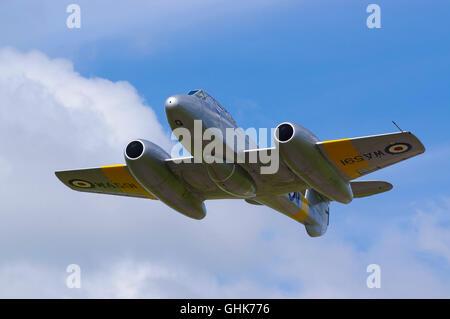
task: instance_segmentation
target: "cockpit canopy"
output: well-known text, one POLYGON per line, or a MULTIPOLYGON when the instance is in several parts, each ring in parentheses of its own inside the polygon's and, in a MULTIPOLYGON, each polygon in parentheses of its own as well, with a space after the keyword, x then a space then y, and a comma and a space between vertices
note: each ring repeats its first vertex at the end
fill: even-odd
POLYGON ((225 117, 229 120, 236 126, 236 123, 226 109, 209 94, 205 91, 200 89, 195 89, 197 90, 190 90, 187 95, 191 95, 201 99, 208 102, 211 106, 215 107, 217 111, 221 116, 225 117))
POLYGON ((190 90, 187 95, 192 95, 201 98, 206 99, 204 98, 208 97, 214 100, 210 94, 209 95, 206 91, 199 89, 195 89, 197 90, 190 90))
POLYGON ((220 108, 221 110, 225 110, 224 109, 219 102, 218 102, 209 94, 206 91, 199 89, 195 90, 193 90, 189 91, 187 95, 192 95, 204 100, 205 100, 220 108))
POLYGON ((198 92, 202 90, 192 90, 190 91, 189 91, 187 95, 194 95, 198 92))

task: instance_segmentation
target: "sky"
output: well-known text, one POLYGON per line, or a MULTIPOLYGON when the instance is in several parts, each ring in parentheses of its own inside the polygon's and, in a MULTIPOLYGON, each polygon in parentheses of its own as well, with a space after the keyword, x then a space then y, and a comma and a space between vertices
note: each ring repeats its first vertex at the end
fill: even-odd
POLYGON ((446 1, 310 1, 265 0, 238 2, 219 0, 121 1, 2 1, 0 5, 0 179, 0 298, 260 298, 450 298, 450 148, 448 122, 450 115, 450 3, 446 1), (424 154, 366 176, 362 180, 385 180, 395 185, 391 192, 353 201, 350 205, 330 204, 330 225, 324 237, 310 238, 301 225, 268 208, 250 205, 240 200, 207 201, 207 217, 201 221, 191 220, 156 201, 73 192, 58 181, 53 171, 123 163, 123 148, 133 138, 144 138, 170 148, 170 131, 164 112, 165 98, 202 87, 224 105, 242 128, 271 128, 288 119, 308 128, 323 140, 396 132, 391 120, 420 138, 427 150, 424 154), (381 7, 381 29, 366 28, 367 6, 373 2, 381 7), (81 7, 81 29, 68 29, 66 7, 73 2, 81 7), (79 264, 81 271, 81 288, 66 287, 69 264, 79 264), (379 264, 381 271, 381 288, 366 287, 369 264, 379 264))

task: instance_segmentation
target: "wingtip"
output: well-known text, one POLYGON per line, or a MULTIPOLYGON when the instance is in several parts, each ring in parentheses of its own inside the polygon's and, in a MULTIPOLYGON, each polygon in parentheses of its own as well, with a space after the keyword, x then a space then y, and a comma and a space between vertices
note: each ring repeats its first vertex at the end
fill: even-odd
POLYGON ((418 153, 419 154, 421 154, 425 152, 426 150, 425 146, 423 144, 419 138, 414 134, 411 132, 407 132, 410 134, 414 137, 417 143, 418 153))
POLYGON ((387 187, 387 190, 385 191, 389 191, 393 189, 393 185, 391 183, 387 182, 385 182, 387 187))

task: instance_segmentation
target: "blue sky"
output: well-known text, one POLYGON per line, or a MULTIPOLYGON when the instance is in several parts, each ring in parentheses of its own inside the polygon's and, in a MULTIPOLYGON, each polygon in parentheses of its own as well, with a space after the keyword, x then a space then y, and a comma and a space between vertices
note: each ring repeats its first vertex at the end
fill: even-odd
MULTIPOLYGON (((81 79, 105 79, 112 82, 127 81, 135 90, 130 91, 157 117, 137 126, 151 136, 138 136, 152 140, 170 134, 162 104, 168 96, 202 87, 223 104, 242 127, 273 127, 287 119, 307 127, 323 140, 378 134, 395 131, 392 120, 419 136, 426 148, 426 153, 408 161, 372 174, 364 178, 390 181, 395 187, 390 193, 355 201, 349 205, 332 204, 331 225, 326 236, 314 242, 287 221, 272 218, 254 225, 254 238, 245 227, 223 226, 216 243, 235 259, 254 250, 261 250, 256 256, 243 258, 243 266, 253 267, 276 258, 310 272, 316 264, 302 264, 302 256, 314 257, 322 251, 330 260, 318 258, 317 263, 325 263, 334 258, 349 273, 364 281, 365 269, 353 268, 350 261, 363 265, 369 259, 396 274, 405 265, 414 264, 411 277, 402 277, 407 282, 421 274, 421 283, 431 289, 411 295, 425 297, 441 281, 437 296, 450 297, 449 207, 450 149, 448 125, 450 114, 450 4, 445 1, 375 1, 381 8, 382 29, 368 29, 365 24, 368 1, 251 1, 244 3, 194 0, 190 1, 135 1, 115 5, 104 1, 78 1, 81 7, 82 26, 79 30, 67 29, 65 25, 67 1, 3 2, 0 6, 0 47, 13 47, 19 56, 35 49, 50 59, 63 58, 71 63, 81 79), (299 240, 300 247, 295 256, 276 254, 276 247, 289 239, 299 240), (244 247, 234 250, 221 241, 230 229, 244 247), (263 256, 263 248, 273 248, 273 255, 263 256), (334 257, 325 247, 343 252, 334 257), (394 255, 399 257, 398 264, 387 261, 394 255)), ((174 239, 161 249, 196 246, 195 253, 207 260, 199 291, 185 290, 188 296, 207 296, 210 288, 218 297, 224 282, 231 294, 252 297, 259 286, 269 289, 263 296, 341 296, 408 296, 406 292, 393 284, 380 293, 363 291, 348 284, 340 295, 340 282, 325 283, 319 275, 306 279, 280 275, 286 266, 280 263, 255 269, 251 274, 232 264, 228 270, 216 265, 223 256, 206 257, 213 248, 202 248, 200 239, 181 243, 174 239), (206 278, 213 278, 215 289, 206 278)), ((97 249, 105 251, 102 261, 95 259, 95 251, 76 250, 75 236, 62 241, 77 251, 74 255, 92 268, 120 255, 134 260, 122 267, 132 269, 160 263, 173 266, 174 260, 151 249, 145 254, 146 246, 131 240, 112 249, 99 237, 97 249)), ((68 254, 61 260, 49 250, 60 251, 42 244, 47 259, 40 259, 24 246, 7 257, 8 261, 38 263, 49 279, 72 256, 68 254)), ((90 149, 92 160, 79 155, 53 163, 56 169, 109 164, 121 156, 123 144, 109 147, 118 155, 110 159, 90 149)), ((194 230, 203 236, 212 235, 203 228, 181 218, 161 217, 155 221, 142 217, 145 222, 160 223, 158 228, 170 227, 175 220, 177 229, 188 234, 194 230)), ((110 205, 126 206, 129 202, 109 197, 98 201, 76 194, 81 201, 77 210, 114 210, 110 205)), ((140 289, 128 283, 137 296, 184 296, 162 289, 140 289)), ((53 210, 60 211, 68 201, 47 208, 50 199, 35 204, 37 214, 53 210)), ((209 223, 227 221, 225 201, 210 204, 224 215, 209 223)), ((252 217, 258 216, 258 209, 241 204, 235 208, 252 217)), ((181 264, 195 269, 197 263, 187 257, 181 264)), ((102 293, 92 283, 90 293, 83 296, 97 296, 102 293)), ((160 241, 169 240, 163 233, 146 239, 160 241)), ((69 201, 74 197, 65 189, 59 190, 69 201)), ((36 289, 36 296, 54 294, 36 289)), ((153 203, 136 204, 139 208, 158 204, 153 203)), ((72 297, 78 295, 63 291, 60 295, 72 297)), ((20 207, 11 203, 11 214, 20 207)), ((5 112, 11 111, 11 105, 3 104, 5 112)), ((49 184, 49 191, 62 185, 49 184)), ((112 215, 121 220, 119 209, 112 215)), ((14 251, 3 241, 4 250, 14 251)), ((152 278, 145 269, 143 278, 152 278)), ((134 223, 128 229, 132 234, 134 223)), ((17 296, 23 295, 18 287, 17 296)), ((105 217, 97 213, 99 220, 105 217)))

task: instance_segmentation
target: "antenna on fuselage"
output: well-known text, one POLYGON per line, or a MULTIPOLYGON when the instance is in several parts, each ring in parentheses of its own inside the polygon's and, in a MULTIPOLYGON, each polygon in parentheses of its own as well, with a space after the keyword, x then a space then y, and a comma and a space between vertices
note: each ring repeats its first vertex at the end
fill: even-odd
POLYGON ((392 123, 397 127, 400 132, 404 132, 396 123, 396 122, 392 120, 392 123))

